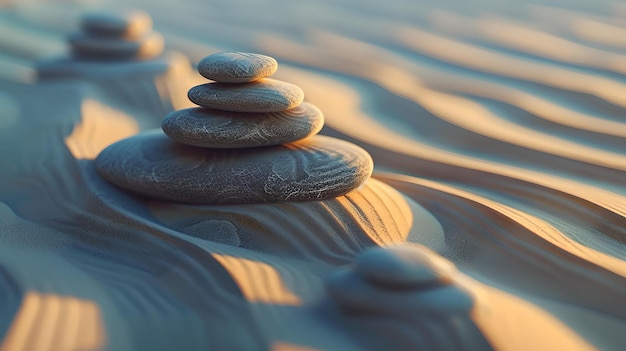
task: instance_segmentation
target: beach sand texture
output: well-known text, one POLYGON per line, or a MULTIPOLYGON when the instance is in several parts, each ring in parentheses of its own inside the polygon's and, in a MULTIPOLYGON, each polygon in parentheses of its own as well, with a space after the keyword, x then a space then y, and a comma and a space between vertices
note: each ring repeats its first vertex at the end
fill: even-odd
POLYGON ((0 1, 0 351, 131 350, 626 350, 626 4, 618 0, 446 1, 403 0, 375 1, 200 0, 0 1), (207 82, 194 68, 203 57, 221 51, 256 52, 276 58, 280 67, 272 77, 301 86, 305 100, 322 110, 326 122, 321 134, 347 140, 367 150, 374 160, 374 176, 358 189, 337 198, 320 201, 235 205, 192 205, 147 199, 122 191, 97 176, 93 160, 108 144, 157 127, 168 112, 196 106, 187 100, 187 89, 207 82), (134 61, 75 63, 59 58, 69 52, 64 37, 78 30, 80 15, 93 9, 139 9, 152 16, 154 30, 164 37, 165 53, 134 61), (38 80, 37 67, 49 72, 38 80))

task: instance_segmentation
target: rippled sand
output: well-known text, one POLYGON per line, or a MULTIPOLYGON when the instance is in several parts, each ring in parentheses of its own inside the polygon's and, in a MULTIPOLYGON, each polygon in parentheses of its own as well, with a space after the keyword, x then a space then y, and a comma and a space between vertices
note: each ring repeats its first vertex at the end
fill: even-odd
POLYGON ((434 350, 624 350, 626 346, 626 36, 626 4, 616 0, 461 1, 367 0, 329 1, 183 1, 112 0, 99 2, 59 1, 48 3, 0 1, 0 252, 0 351, 71 350, 412 350, 420 348, 434 350), (36 84, 35 64, 65 52, 63 36, 76 28, 78 15, 85 9, 119 7, 141 8, 154 17, 155 29, 164 35, 168 49, 184 53, 194 64, 207 54, 228 50, 257 52, 273 56, 280 62, 276 78, 295 83, 304 89, 305 99, 323 110, 327 123, 322 133, 349 140, 369 150, 375 162, 374 180, 359 192, 298 218, 303 224, 286 225, 291 208, 269 205, 258 213, 242 208, 202 208, 139 199, 112 188, 94 174, 92 160, 102 148, 119 139, 158 126, 167 111, 191 106, 183 96, 186 89, 204 81, 184 67, 152 80, 98 82, 54 80, 36 84), (410 242, 424 255, 453 263, 450 286, 400 294, 350 290, 354 259, 368 248, 410 242), (371 215, 359 196, 370 191, 382 191, 399 206, 349 237, 337 235, 350 230, 347 219, 371 215), (244 231, 219 218, 227 215, 252 224, 244 231), (329 278, 344 269, 347 279, 328 287, 329 278), (172 87, 171 74, 181 79, 172 87))

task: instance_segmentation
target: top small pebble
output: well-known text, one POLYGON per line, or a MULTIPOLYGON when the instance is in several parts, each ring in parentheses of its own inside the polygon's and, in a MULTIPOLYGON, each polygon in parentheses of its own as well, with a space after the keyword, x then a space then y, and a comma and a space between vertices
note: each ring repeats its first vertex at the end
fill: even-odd
POLYGON ((199 62, 198 66, 198 70, 201 75, 213 81, 224 83, 241 83, 252 82, 272 75, 278 69, 278 63, 274 58, 260 54, 233 52, 223 52, 214 54, 206 57, 199 62))
POLYGON ((152 30, 152 20, 150 16, 144 12, 140 11, 113 11, 111 12, 91 12, 84 15, 81 22, 81 27, 83 32, 92 36, 101 37, 116 38, 135 39, 140 37, 152 30))

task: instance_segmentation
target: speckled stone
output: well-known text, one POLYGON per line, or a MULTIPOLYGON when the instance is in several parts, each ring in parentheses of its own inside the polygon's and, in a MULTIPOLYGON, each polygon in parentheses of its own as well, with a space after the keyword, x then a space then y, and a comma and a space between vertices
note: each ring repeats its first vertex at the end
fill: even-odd
POLYGON ((304 100, 304 94, 302 89, 295 85, 278 80, 266 78, 254 82, 238 84, 222 83, 209 83, 193 87, 188 92, 189 99, 194 103, 204 107, 221 110, 244 112, 277 112, 296 107, 304 100))
POLYGON ((280 112, 252 113, 225 111, 202 108, 192 108, 170 112, 163 120, 162 129, 168 136, 177 141, 188 145, 215 148, 238 148, 277 145, 297 141, 318 133, 324 125, 324 118, 322 112, 312 104, 305 102, 294 108, 280 112))
POLYGON ((144 12, 140 11, 97 11, 86 13, 81 19, 81 30, 90 36, 115 38, 136 39, 145 35, 152 30, 152 20, 150 16, 144 12))
POLYGON ((210 55, 201 60, 198 65, 198 72, 203 76, 214 81, 226 83, 242 83, 255 81, 270 76, 277 70, 278 64, 274 58, 260 54, 235 52, 223 52, 210 55))
POLYGON ((118 142, 104 149, 95 160, 96 169, 103 179, 122 188, 157 199, 189 203, 212 204, 235 204, 319 200, 341 196, 358 187, 370 177, 373 169, 373 163, 369 154, 358 146, 338 139, 317 135, 298 142, 285 145, 243 149, 212 149, 192 147, 173 141, 160 130, 152 130, 118 142))
POLYGON ((157 56, 162 53, 164 45, 163 37, 157 33, 153 32, 139 39, 127 40, 88 36, 82 33, 74 33, 67 37, 72 49, 73 55, 79 58, 102 59, 107 59, 114 58, 118 59, 141 58, 149 58, 157 56))
POLYGON ((368 250, 356 258, 356 272, 372 283, 383 287, 395 289, 407 289, 436 284, 444 284, 450 281, 450 271, 455 269, 450 263, 433 254, 428 254, 424 248, 408 244, 381 248, 376 248, 368 250))

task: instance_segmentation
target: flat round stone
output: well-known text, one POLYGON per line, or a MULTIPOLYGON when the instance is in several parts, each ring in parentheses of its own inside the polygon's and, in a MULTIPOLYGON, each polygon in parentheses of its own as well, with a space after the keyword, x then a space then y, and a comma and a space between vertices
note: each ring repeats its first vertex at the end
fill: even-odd
POLYGON ((343 195, 358 187, 370 177, 374 165, 369 154, 361 148, 343 140, 317 135, 295 143, 261 148, 233 149, 212 149, 192 147, 173 141, 159 129, 141 133, 113 144, 102 151, 95 160, 96 169, 103 179, 120 187, 152 198, 187 203, 214 204, 235 204, 322 200, 343 195))
POLYGON ((130 40, 115 39, 102 37, 94 37, 88 36, 82 33, 75 33, 68 36, 68 40, 72 48, 73 55, 79 58, 98 59, 121 59, 138 58, 143 59, 155 57, 162 53, 164 45, 164 40, 160 34, 153 32, 141 38, 130 40))
POLYGON ((82 31, 90 36, 115 38, 134 39, 140 38, 152 30, 152 20, 150 16, 144 12, 140 11, 96 11, 87 13, 81 18, 81 27, 82 31))
POLYGON ((226 83, 242 83, 255 81, 272 75, 278 69, 278 63, 274 58, 260 54, 235 52, 223 52, 210 55, 201 60, 198 65, 198 72, 203 76, 214 81, 226 83))
POLYGON ((447 284, 450 280, 450 272, 455 269, 450 263, 429 252, 423 247, 407 244, 381 248, 371 249, 358 256, 355 261, 356 265, 355 271, 372 283, 382 287, 400 289, 407 289, 436 284, 447 284))
POLYGON ((288 110, 278 112, 252 113, 225 111, 203 108, 192 108, 174 111, 166 115, 162 123, 162 129, 168 136, 177 141, 188 145, 212 148, 233 148, 256 147, 283 144, 300 140, 318 133, 324 125, 324 118, 322 112, 312 104, 305 102, 296 107, 288 110))
POLYGON ((286 110, 297 106, 304 100, 304 94, 301 88, 293 84, 269 78, 264 78, 254 82, 238 84, 220 83, 209 83, 193 87, 188 92, 188 98, 194 103, 201 106, 214 109, 230 111, 247 112, 276 112, 286 110))

